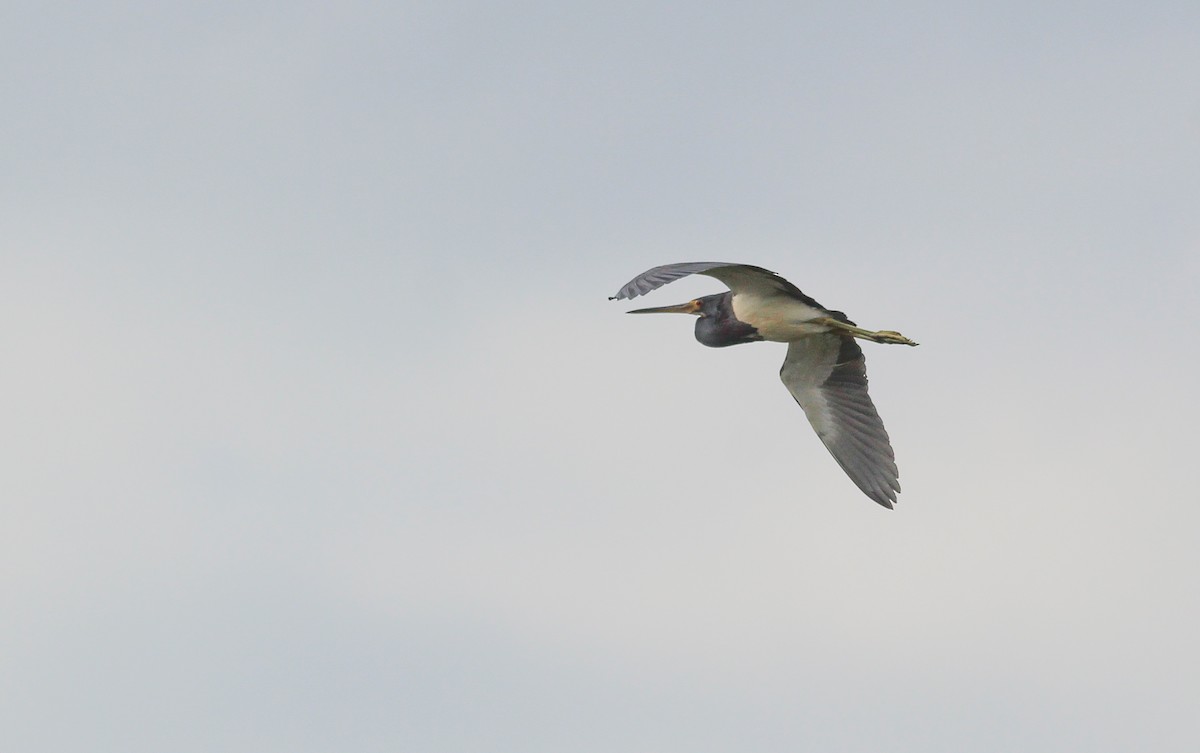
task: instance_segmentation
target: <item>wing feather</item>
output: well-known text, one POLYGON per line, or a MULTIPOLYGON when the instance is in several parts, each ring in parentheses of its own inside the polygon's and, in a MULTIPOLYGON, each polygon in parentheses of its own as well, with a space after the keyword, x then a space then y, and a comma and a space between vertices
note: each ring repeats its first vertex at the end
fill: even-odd
POLYGON ((746 293, 763 297, 782 294, 797 298, 809 305, 818 308, 824 308, 785 279, 766 269, 751 265, 722 262, 686 262, 655 267, 640 274, 620 289, 611 299, 630 299, 646 294, 675 280, 695 274, 703 274, 721 281, 736 294, 746 293))
POLYGON ((899 492, 898 471, 888 435, 868 393, 865 360, 861 349, 853 339, 831 334, 818 334, 790 342, 787 356, 780 373, 783 382, 802 409, 824 444, 847 475, 869 497, 885 507, 892 508, 899 492))

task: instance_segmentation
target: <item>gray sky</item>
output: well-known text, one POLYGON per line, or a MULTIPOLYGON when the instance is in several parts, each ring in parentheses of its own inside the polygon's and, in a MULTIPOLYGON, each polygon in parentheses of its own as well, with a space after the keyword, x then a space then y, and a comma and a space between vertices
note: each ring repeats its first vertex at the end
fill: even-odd
MULTIPOLYGON (((1200 255, 1200 9, 1194 2, 941 4, 651 3, 15 3, 0 29, 2 102, 0 465, 0 737, 18 751, 464 751, 1192 751, 1199 736, 1200 499, 1195 486, 1200 255), (895 443, 904 491, 894 513, 872 504, 840 473, 777 378, 782 345, 706 350, 682 318, 631 318, 605 296, 651 265, 711 258, 764 265, 868 327, 897 329, 923 343, 917 350, 866 345, 873 395, 895 443)), ((702 277, 655 292, 646 305, 673 303, 723 288, 702 277)))

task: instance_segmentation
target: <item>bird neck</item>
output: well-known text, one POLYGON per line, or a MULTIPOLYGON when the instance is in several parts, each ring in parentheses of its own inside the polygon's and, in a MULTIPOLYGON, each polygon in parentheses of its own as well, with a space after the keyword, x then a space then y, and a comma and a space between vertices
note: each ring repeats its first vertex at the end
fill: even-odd
POLYGON ((733 313, 732 302, 732 292, 704 298, 703 315, 697 320, 695 334, 698 341, 709 347, 724 347, 758 341, 763 339, 754 327, 737 319, 733 313))

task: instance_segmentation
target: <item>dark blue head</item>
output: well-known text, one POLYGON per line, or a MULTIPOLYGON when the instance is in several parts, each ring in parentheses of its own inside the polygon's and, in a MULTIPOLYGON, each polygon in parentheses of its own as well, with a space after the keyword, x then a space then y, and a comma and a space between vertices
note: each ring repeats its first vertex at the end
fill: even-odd
POLYGON ((627 313, 680 313, 693 314, 699 317, 696 323, 695 334, 697 340, 708 347, 723 347, 762 340, 755 328, 737 319, 734 315, 731 302, 733 293, 727 292, 698 298, 680 305, 635 310, 627 313))

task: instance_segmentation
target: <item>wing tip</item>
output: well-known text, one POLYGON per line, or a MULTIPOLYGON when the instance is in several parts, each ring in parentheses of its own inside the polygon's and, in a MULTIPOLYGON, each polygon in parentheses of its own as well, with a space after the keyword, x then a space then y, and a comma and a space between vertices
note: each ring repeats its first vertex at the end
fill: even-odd
POLYGON ((898 495, 901 491, 897 473, 890 478, 883 484, 877 484, 874 488, 869 490, 860 484, 860 489, 871 499, 891 511, 898 502, 898 495))

